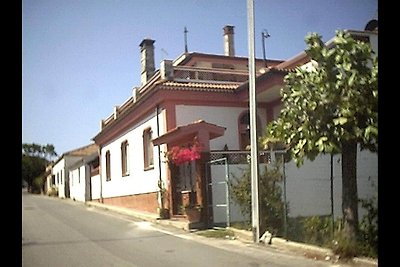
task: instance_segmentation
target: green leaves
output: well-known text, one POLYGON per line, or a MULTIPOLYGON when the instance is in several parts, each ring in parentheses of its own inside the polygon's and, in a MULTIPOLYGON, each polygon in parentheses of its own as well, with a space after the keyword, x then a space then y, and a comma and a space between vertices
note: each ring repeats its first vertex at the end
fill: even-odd
POLYGON ((324 151, 324 142, 325 142, 329 139, 326 136, 322 136, 321 139, 320 137, 316 143, 317 146, 319 151, 320 152, 324 151))
POLYGON ((339 118, 333 119, 334 126, 335 125, 345 125, 343 124, 347 123, 348 119, 345 117, 341 117, 339 118))
POLYGON ((372 150, 377 150, 378 130, 378 62, 376 57, 372 54, 370 44, 354 40, 349 33, 342 31, 337 31, 331 47, 326 47, 318 34, 314 33, 305 38, 308 47, 305 51, 314 63, 312 68, 297 67, 294 71, 287 74, 284 79, 285 84, 281 91, 283 106, 278 119, 266 126, 266 135, 262 141, 273 138, 278 139, 286 143, 290 150, 291 155, 298 165, 301 165, 305 157, 312 159, 319 153, 340 153, 342 140, 354 139, 363 146, 367 147, 372 150))

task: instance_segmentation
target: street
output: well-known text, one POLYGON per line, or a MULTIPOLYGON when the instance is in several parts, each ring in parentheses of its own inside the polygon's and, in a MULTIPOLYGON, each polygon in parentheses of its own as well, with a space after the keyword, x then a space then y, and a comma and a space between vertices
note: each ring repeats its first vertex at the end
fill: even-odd
POLYGON ((290 254, 286 254, 263 247, 241 243, 241 241, 207 238, 172 227, 168 228, 109 212, 89 207, 82 203, 70 200, 30 194, 22 192, 22 266, 55 266, 59 267, 68 266, 185 266, 265 266, 273 267, 286 266, 306 267, 315 266, 343 266, 328 262, 318 261, 290 254))

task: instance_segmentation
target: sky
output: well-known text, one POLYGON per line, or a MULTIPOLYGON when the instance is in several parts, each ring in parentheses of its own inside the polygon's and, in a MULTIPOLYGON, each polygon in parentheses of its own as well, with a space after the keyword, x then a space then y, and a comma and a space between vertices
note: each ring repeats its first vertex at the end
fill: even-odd
MULTIPOLYGON (((147 37, 155 40, 155 68, 159 69, 161 61, 165 59, 174 60, 184 52, 184 27, 188 29, 187 44, 189 52, 197 52, 223 55, 223 26, 228 25, 234 26, 235 55, 244 57, 248 57, 248 19, 247 0, 53 0, 22 0, 22 143, 53 144, 58 155, 92 143, 92 138, 100 131, 100 121, 112 114, 114 106, 120 105, 131 96, 132 88, 140 85, 140 42, 147 37)), ((378 0, 253 0, 254 5, 255 45, 256 58, 263 58, 263 52, 261 34, 265 29, 270 35, 265 41, 266 58, 271 59, 285 60, 295 56, 307 48, 304 40, 306 35, 312 32, 320 34, 325 42, 332 39, 337 29, 363 30, 369 20, 378 18, 378 0)))

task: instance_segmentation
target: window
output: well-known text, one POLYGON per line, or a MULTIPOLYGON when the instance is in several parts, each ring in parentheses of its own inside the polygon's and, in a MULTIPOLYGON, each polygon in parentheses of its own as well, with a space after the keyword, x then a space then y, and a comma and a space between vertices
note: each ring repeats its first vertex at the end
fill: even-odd
POLYGON ((106 167, 106 181, 110 181, 111 179, 111 173, 110 158, 110 151, 107 151, 105 155, 106 167))
POLYGON ((128 147, 129 149, 129 145, 128 141, 123 141, 121 145, 121 162, 122 176, 130 175, 129 174, 129 152, 128 147))
POLYGON ((181 191, 196 191, 195 182, 196 181, 195 174, 196 162, 194 161, 190 161, 179 165, 179 187, 181 191))
POLYGON ((63 173, 61 169, 60 174, 60 183, 63 184, 63 173))
POLYGON ((154 163, 153 152, 152 136, 152 132, 151 128, 147 128, 149 129, 145 129, 143 133, 143 141, 144 161, 144 168, 147 169, 152 168, 154 163))
MULTIPOLYGON (((239 139, 240 149, 242 150, 246 150, 249 148, 250 144, 250 113, 251 112, 247 111, 243 113, 242 113, 239 118, 239 135, 240 141, 239 139)), ((260 120, 261 119, 257 118, 257 136, 260 136, 261 131, 260 126, 260 120)))
POLYGON ((78 184, 80 184, 80 168, 78 168, 78 184))

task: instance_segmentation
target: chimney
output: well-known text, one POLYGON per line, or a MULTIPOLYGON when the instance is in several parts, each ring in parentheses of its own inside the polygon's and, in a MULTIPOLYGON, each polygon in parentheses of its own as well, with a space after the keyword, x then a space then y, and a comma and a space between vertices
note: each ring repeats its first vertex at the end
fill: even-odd
POLYGON ((223 28, 224 32, 224 55, 227 56, 235 56, 234 43, 234 26, 227 25, 223 28))
POLYGON ((155 41, 150 39, 145 39, 140 43, 141 51, 141 85, 144 85, 154 73, 155 69, 154 58, 154 45, 153 45, 155 41))

